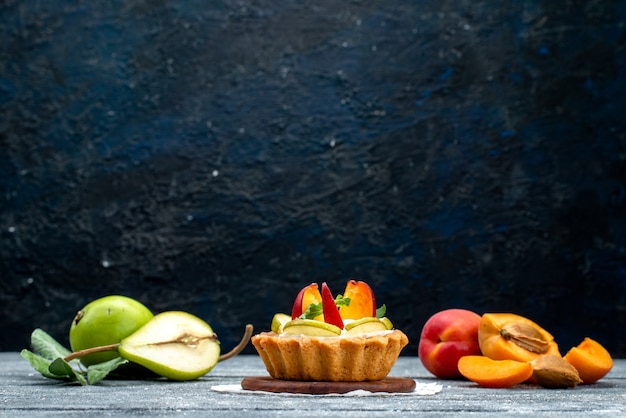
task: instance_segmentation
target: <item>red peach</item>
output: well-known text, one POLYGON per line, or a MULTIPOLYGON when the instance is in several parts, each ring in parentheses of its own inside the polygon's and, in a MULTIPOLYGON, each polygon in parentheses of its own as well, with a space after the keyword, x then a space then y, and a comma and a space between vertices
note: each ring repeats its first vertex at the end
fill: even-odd
POLYGON ((422 363, 427 370, 438 378, 447 379, 459 379, 463 378, 457 367, 458 361, 462 356, 471 355, 481 355, 478 339, 478 330, 481 318, 477 313, 463 309, 448 309, 439 312, 430 317, 423 327, 419 343, 418 354, 422 363))

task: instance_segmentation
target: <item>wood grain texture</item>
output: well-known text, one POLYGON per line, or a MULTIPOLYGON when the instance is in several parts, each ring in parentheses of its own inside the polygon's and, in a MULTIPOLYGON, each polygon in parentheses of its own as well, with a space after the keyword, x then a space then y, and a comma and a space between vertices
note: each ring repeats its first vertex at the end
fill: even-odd
POLYGON ((266 376, 250 376, 244 378, 241 383, 242 388, 246 390, 282 393, 315 394, 342 394, 353 391, 362 390, 373 392, 406 393, 413 391, 416 385, 415 380, 402 377, 388 377, 382 380, 376 381, 354 382, 332 382, 310 381, 293 381, 281 380, 266 376))

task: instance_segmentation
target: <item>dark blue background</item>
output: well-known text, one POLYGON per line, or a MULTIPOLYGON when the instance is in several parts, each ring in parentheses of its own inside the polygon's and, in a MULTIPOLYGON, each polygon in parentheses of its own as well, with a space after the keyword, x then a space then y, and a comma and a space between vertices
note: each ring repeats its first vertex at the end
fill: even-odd
POLYGON ((337 294, 351 277, 368 281, 396 326, 406 331, 412 341, 403 354, 416 355, 421 326, 435 311, 455 307, 482 312, 515 312, 532 318, 553 333, 564 352, 588 335, 604 344, 616 356, 626 357, 626 117, 625 112, 626 2, 620 1, 418 1, 70 1, 4 0, 0 7, 0 268, 2 316, 0 350, 26 348, 31 330, 40 326, 64 342, 75 311, 96 297, 117 292, 140 299, 155 311, 186 310, 212 323, 225 347, 235 344, 246 322, 265 331, 275 311, 289 311, 297 290, 313 281, 327 281, 337 294))

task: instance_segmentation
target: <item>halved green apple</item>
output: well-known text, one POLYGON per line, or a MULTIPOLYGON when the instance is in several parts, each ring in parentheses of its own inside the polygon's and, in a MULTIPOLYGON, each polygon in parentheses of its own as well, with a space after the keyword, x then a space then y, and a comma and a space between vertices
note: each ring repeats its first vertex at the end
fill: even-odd
POLYGON ((384 321, 381 319, 373 317, 364 317, 349 323, 345 325, 346 332, 350 334, 364 333, 371 332, 384 331, 389 330, 388 325, 392 325, 390 320, 384 321))
POLYGON ((292 320, 291 316, 283 313, 276 313, 273 317, 271 324, 271 329, 274 333, 279 334, 283 332, 283 328, 286 323, 292 320))
POLYGON ((283 332, 287 334, 328 337, 339 336, 341 333, 341 329, 337 326, 320 321, 305 319, 295 319, 284 324, 283 328, 283 332))
POLYGON ((141 365, 164 377, 174 380, 192 380, 200 377, 207 373, 217 364, 220 354, 220 345, 216 335, 212 329, 206 322, 195 316, 185 312, 175 311, 169 311, 157 315, 137 331, 121 341, 118 350, 122 357, 141 365))

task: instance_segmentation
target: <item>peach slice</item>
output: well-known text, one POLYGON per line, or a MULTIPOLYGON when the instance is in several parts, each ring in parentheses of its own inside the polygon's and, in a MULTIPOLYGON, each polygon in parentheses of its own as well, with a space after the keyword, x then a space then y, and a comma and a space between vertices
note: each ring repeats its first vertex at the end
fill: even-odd
MULTIPOLYGON (((312 304, 318 304, 322 302, 322 299, 317 283, 312 283, 302 289, 297 295, 292 308, 292 319, 297 319, 301 315, 306 312, 307 308, 312 304)), ((323 315, 317 315, 314 319, 319 321, 323 321, 323 315)))
POLYGON ((349 280, 346 286, 343 296, 345 298, 349 298, 350 302, 348 306, 342 306, 339 308, 339 312, 342 319, 359 319, 363 317, 376 317, 376 303, 373 291, 368 284, 362 281, 349 280))
POLYGON ((576 347, 571 348, 563 358, 578 371, 580 377, 584 384, 589 384, 594 383, 604 377, 612 369, 613 363, 612 357, 604 347, 596 341, 587 337, 576 347))

